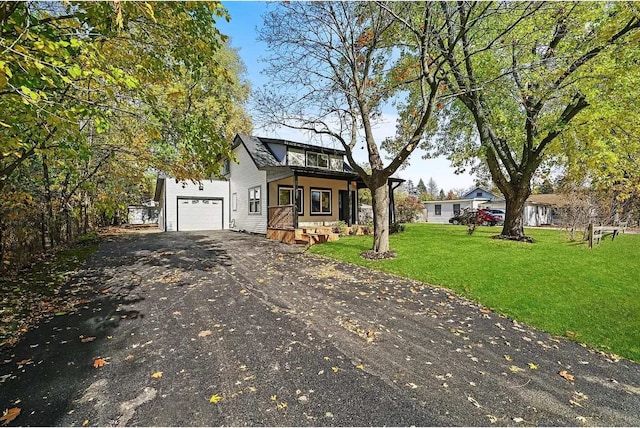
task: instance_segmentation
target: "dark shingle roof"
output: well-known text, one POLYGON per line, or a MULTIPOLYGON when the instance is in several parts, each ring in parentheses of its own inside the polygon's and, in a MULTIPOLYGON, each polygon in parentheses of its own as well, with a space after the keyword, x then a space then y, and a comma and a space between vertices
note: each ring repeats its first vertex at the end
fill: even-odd
POLYGON ((241 134, 237 134, 233 147, 237 147, 239 144, 243 144, 256 165, 260 169, 277 166, 283 166, 284 164, 278 161, 265 144, 262 143, 258 137, 241 134))

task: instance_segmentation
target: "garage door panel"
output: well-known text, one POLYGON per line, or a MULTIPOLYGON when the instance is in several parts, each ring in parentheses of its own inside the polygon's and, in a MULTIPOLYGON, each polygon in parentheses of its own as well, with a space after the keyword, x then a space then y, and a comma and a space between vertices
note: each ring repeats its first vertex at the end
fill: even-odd
POLYGON ((223 201, 218 199, 179 198, 178 201, 178 230, 181 231, 221 230, 223 227, 223 201))

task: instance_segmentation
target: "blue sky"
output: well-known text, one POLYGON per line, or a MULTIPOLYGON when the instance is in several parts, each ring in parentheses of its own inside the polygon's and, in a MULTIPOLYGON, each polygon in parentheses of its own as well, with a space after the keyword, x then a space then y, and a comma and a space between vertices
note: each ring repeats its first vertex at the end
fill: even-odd
MULTIPOLYGON (((264 65, 259 61, 266 48, 264 44, 257 41, 257 29, 263 25, 262 14, 270 8, 277 7, 274 3, 247 1, 223 1, 223 5, 227 8, 231 16, 229 24, 222 19, 218 23, 219 30, 230 37, 232 47, 237 48, 240 56, 245 64, 247 73, 246 77, 251 83, 253 91, 268 83, 267 78, 261 74, 264 65)), ((431 176, 435 180, 439 187, 444 189, 445 193, 450 189, 457 188, 467 188, 473 186, 475 180, 468 173, 456 175, 445 158, 427 159, 422 159, 420 152, 416 151, 411 156, 409 166, 396 174, 402 178, 412 180, 416 185, 421 177, 426 184, 431 176)), ((303 142, 308 141, 307 135, 286 129, 274 130, 262 130, 260 124, 254 122, 254 135, 282 138, 303 142)), ((395 125, 392 119, 386 124, 378 127, 376 136, 379 141, 393 133, 395 125)), ((249 114, 251 114, 251 103, 249 103, 249 114)), ((364 154, 360 154, 360 159, 364 159, 364 154)))

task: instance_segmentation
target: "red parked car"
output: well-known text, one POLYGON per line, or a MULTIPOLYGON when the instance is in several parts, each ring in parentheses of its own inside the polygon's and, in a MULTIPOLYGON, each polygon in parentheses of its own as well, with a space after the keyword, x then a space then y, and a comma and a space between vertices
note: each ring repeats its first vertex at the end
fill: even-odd
POLYGON ((483 209, 471 211, 463 210, 460 214, 453 217, 449 219, 449 223, 456 224, 464 224, 464 225, 472 223, 483 225, 488 225, 493 226, 500 223, 502 220, 501 218, 489 212, 489 210, 483 209))

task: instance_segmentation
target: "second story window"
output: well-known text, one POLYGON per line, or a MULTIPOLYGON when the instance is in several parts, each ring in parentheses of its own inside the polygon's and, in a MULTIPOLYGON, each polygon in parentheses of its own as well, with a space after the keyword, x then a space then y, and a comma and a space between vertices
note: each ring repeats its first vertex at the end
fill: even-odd
POLYGON ((308 167, 329 168, 329 155, 325 154, 313 152, 307 152, 306 157, 306 162, 308 167))

